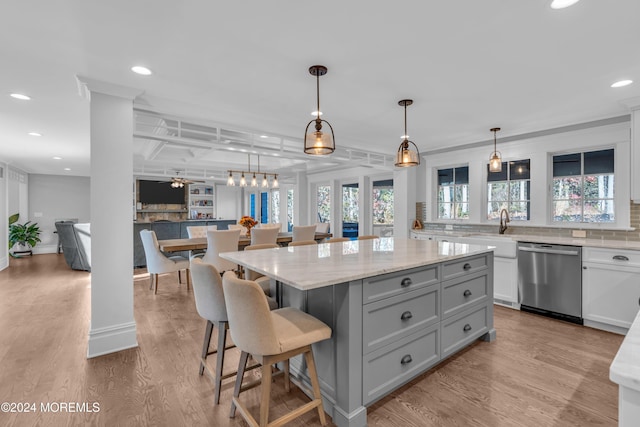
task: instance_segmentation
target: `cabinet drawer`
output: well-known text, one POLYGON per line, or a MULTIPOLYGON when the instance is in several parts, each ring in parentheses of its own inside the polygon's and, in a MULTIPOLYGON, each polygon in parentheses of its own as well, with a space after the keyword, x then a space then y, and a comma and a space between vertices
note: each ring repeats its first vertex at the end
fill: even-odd
POLYGON ((443 358, 453 353, 484 334, 489 331, 489 308, 485 305, 481 305, 470 309, 442 322, 442 341, 441 354, 443 358))
POLYGON ((484 271, 460 278, 451 280, 443 283, 442 288, 442 317, 443 319, 462 311, 481 301, 485 301, 488 297, 489 284, 487 271, 484 271))
POLYGON ((451 279, 473 273, 488 268, 489 260, 489 254, 483 254, 478 256, 456 260, 449 262, 443 263, 443 269, 442 276, 443 280, 451 279))
POLYGON ((606 263, 608 264, 633 267, 640 267, 640 251, 611 249, 605 248, 597 248, 585 247, 583 250, 583 261, 588 262, 606 263))
POLYGON ((363 355, 368 353, 429 325, 435 323, 439 320, 440 292, 440 287, 438 284, 393 297, 381 300, 363 306, 363 355))
POLYGON ((392 273, 368 278, 363 280, 363 303, 365 304, 385 298, 407 293, 416 289, 428 286, 439 282, 439 269, 438 265, 434 265, 405 271, 397 273, 392 273))
POLYGON ((366 405, 383 396, 411 379, 439 361, 439 324, 421 330, 402 339, 396 343, 381 348, 365 356, 363 362, 363 403, 366 405))

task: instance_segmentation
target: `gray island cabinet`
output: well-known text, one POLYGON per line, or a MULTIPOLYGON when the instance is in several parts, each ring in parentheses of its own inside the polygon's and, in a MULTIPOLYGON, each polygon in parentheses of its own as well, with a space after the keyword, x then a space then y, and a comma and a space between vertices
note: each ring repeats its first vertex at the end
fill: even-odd
MULTIPOLYGON (((337 426, 363 426, 367 424, 366 407, 478 339, 494 341, 493 314, 493 252, 485 246, 393 238, 344 242, 224 254, 223 257, 274 278, 280 305, 297 307, 320 319, 332 328, 332 339, 313 345, 325 408, 337 426)), ((303 360, 298 358, 291 361, 291 374, 309 388, 309 383, 303 360)))

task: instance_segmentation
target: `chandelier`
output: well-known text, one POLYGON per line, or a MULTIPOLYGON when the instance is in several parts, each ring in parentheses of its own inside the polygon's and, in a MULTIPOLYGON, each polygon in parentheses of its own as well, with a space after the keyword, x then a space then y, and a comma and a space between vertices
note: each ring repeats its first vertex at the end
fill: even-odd
POLYGON ((228 170, 229 175, 227 182, 227 186, 234 186, 236 185, 233 174, 240 174, 239 187, 245 187, 249 186, 245 174, 251 177, 250 186, 255 188, 259 187, 257 175, 258 177, 262 174, 262 180, 260 186, 262 188, 279 188, 278 178, 276 173, 260 172, 260 157, 258 154, 258 167, 257 171, 251 171, 250 160, 252 155, 248 154, 248 170, 228 170), (271 181, 271 185, 269 185, 269 177, 274 177, 271 181))

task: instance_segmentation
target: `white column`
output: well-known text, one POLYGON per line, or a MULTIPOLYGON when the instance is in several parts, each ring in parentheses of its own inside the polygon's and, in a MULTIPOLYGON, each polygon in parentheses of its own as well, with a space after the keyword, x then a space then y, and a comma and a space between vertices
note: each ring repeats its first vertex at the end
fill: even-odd
POLYGON ((394 170, 393 178, 394 180, 394 237, 408 238, 413 220, 415 216, 416 193, 417 189, 416 182, 417 171, 415 167, 408 167, 394 170))
POLYGON ((631 154, 630 158, 631 172, 631 199, 636 203, 640 203, 640 168, 636 165, 640 165, 640 97, 635 97, 621 102, 630 109, 631 115, 631 154))
POLYGON ((296 183, 294 191, 294 225, 298 225, 313 224, 318 221, 314 218, 310 218, 309 212, 310 200, 316 200, 314 199, 310 199, 309 194, 309 187, 306 172, 296 172, 296 183))
POLYGON ((137 346, 136 331, 133 308, 133 227, 131 216, 133 187, 133 100, 142 91, 97 81, 85 77, 77 76, 80 91, 90 99, 90 124, 91 178, 90 189, 92 270, 91 275, 91 319, 88 344, 88 358, 94 357, 137 346))
POLYGON ((368 176, 360 176, 358 180, 358 186, 359 190, 358 193, 359 215, 359 234, 364 235, 368 235, 373 234, 372 217, 372 195, 371 178, 368 176))

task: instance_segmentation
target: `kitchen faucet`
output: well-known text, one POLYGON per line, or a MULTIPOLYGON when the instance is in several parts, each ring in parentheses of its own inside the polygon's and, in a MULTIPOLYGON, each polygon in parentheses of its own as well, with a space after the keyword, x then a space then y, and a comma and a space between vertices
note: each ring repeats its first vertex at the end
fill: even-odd
POLYGON ((500 211, 500 219, 499 234, 504 234, 507 229, 507 223, 511 221, 510 220, 508 212, 505 208, 500 211), (503 212, 505 216, 504 223, 503 221, 503 212))

